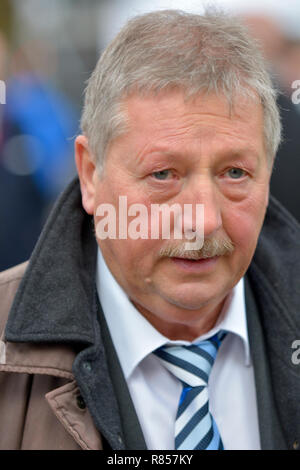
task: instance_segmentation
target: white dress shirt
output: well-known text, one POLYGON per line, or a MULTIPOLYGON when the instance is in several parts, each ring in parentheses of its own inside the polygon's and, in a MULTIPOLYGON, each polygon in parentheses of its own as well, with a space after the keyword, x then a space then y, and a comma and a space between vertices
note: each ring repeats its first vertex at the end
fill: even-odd
MULTIPOLYGON (((148 449, 155 450, 174 450, 174 426, 182 385, 160 362, 152 352, 166 343, 190 345, 188 341, 171 341, 155 329, 135 307, 109 270, 99 248, 97 264, 97 288, 99 297, 109 330, 129 389, 148 449)), ((249 347, 244 296, 244 282, 243 277, 233 290, 226 302, 216 325, 207 333, 196 339, 193 343, 211 336, 221 329, 229 331, 219 349, 209 380, 209 407, 218 427, 225 449, 230 450, 245 450, 260 449, 260 444, 254 376, 249 347)))

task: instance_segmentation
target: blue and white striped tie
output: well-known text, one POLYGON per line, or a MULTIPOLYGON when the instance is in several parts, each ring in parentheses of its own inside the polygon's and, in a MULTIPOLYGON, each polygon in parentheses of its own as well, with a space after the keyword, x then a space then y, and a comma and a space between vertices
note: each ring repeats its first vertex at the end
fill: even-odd
POLYGON ((180 450, 223 450, 223 444, 216 424, 209 410, 208 383, 209 376, 219 348, 220 344, 226 333, 222 331, 210 338, 193 345, 187 346, 163 346, 154 352, 160 359, 164 366, 183 383, 183 388, 179 403, 175 425, 175 449, 180 450))

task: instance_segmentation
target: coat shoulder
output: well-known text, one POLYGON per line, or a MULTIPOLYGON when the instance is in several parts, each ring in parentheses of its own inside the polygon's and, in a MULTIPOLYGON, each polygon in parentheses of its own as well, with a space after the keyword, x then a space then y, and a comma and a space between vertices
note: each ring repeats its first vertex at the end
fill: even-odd
POLYGON ((20 283, 23 277, 25 272, 28 265, 28 261, 13 267, 0 273, 0 336, 2 336, 12 304, 20 283))

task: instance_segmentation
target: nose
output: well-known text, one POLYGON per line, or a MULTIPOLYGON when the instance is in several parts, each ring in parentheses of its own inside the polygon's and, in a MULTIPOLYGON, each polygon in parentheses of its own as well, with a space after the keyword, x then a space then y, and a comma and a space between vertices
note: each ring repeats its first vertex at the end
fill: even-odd
POLYGON ((209 176, 199 176, 196 177, 183 196, 182 204, 189 204, 192 210, 184 210, 184 228, 189 227, 189 230, 195 233, 200 231, 204 239, 214 236, 222 226, 222 217, 221 213, 220 200, 216 186, 209 176), (199 216, 200 212, 200 205, 203 205, 203 213, 202 217, 199 216), (197 204, 198 208, 198 218, 197 215, 197 204), (202 227, 199 227, 199 223, 201 223, 202 227))

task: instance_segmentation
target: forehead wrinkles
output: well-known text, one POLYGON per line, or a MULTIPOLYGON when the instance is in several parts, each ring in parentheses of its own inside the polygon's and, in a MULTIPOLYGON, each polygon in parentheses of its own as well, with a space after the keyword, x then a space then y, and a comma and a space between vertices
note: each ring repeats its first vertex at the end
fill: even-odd
MULTIPOLYGON (((185 103, 181 96, 167 96, 162 99, 155 98, 142 100, 138 97, 131 98, 126 102, 129 121, 129 131, 138 133, 150 131, 160 135, 164 133, 176 136, 191 134, 195 134, 198 136, 201 131, 207 132, 209 128, 230 132, 235 130, 237 124, 247 126, 247 130, 256 123, 257 119, 249 119, 249 107, 252 104, 248 101, 237 110, 235 106, 231 113, 227 102, 219 97, 211 100, 202 100, 198 99, 198 104, 194 101, 185 103)), ((252 109, 252 116, 254 111, 258 111, 256 107, 256 110, 252 109)), ((253 109, 255 105, 252 100, 253 109)))
POLYGON ((132 136, 137 138, 133 143, 138 146, 142 155, 146 154, 152 147, 172 150, 180 147, 180 144, 192 146, 196 145, 200 147, 201 143, 234 146, 251 140, 252 133, 250 131, 251 126, 247 124, 247 128, 242 129, 244 126, 235 121, 227 121, 221 117, 220 118, 212 115, 201 115, 195 114, 186 116, 182 119, 178 118, 163 119, 154 123, 149 123, 149 127, 138 126, 132 136))
POLYGON ((260 147, 263 142, 263 112, 259 113, 258 103, 248 99, 238 103, 231 110, 226 100, 216 96, 202 98, 198 96, 197 100, 185 102, 183 96, 179 94, 167 95, 160 97, 148 97, 132 96, 123 102, 128 115, 128 130, 122 138, 120 143, 123 148, 123 159, 126 154, 143 159, 145 154, 161 150, 168 152, 183 151, 189 146, 191 152, 193 146, 199 146, 200 142, 226 146, 233 148, 237 145, 260 147))

